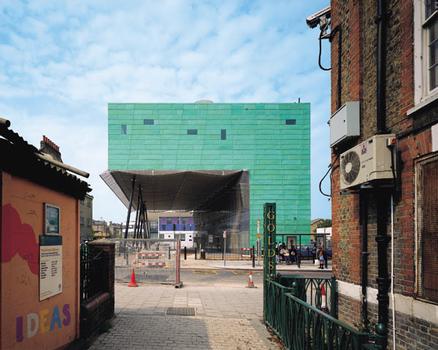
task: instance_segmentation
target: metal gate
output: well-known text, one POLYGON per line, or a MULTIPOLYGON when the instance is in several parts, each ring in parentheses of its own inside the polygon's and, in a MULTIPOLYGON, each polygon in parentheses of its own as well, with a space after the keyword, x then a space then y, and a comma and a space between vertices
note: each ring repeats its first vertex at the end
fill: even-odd
POLYGON ((112 318, 114 314, 114 276, 113 272, 114 260, 114 245, 105 241, 95 241, 81 244, 80 249, 80 333, 82 338, 86 338, 95 331, 108 320, 112 318))
POLYGON ((179 258, 179 254, 177 254, 177 240, 149 239, 119 239, 114 240, 115 246, 115 279, 119 282, 129 282, 133 271, 134 271, 137 282, 148 283, 164 283, 175 284, 177 281, 176 275, 177 271, 177 258, 179 258))

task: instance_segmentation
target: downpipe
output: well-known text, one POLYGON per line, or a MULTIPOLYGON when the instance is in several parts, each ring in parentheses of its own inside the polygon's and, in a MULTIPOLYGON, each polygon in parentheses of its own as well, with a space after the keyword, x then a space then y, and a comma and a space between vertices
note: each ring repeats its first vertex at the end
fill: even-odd
POLYGON ((391 296, 392 318, 392 338, 393 350, 396 350, 396 327, 395 306, 394 283, 395 278, 394 269, 394 197, 395 196, 391 195, 391 293, 390 291, 391 296))
POLYGON ((368 247, 368 197, 366 191, 361 191, 359 199, 359 207, 361 238, 361 283, 362 311, 361 309, 362 325, 364 332, 369 332, 369 323, 368 314, 367 295, 368 273, 368 254, 369 256, 368 247))
MULTIPOLYGON (((378 258, 378 276, 377 280, 378 290, 377 300, 378 302, 378 321, 376 327, 376 333, 380 336, 378 341, 383 349, 387 349, 388 339, 389 285, 390 281, 388 275, 388 246, 390 238, 387 234, 387 229, 388 203, 388 191, 377 187, 375 193, 377 221, 377 233, 376 237, 378 258)), ((386 0, 377 0, 377 16, 376 20, 377 26, 377 53, 376 57, 377 71, 376 102, 377 107, 376 112, 376 116, 377 134, 381 134, 386 132, 386 96, 385 92, 386 84, 386 72, 385 68, 386 62, 386 35, 387 5, 386 0)), ((392 210, 392 195, 391 197, 391 212, 392 210)))
POLYGON ((377 111, 376 116, 377 134, 381 134, 386 132, 386 96, 385 92, 386 84, 386 43, 386 22, 387 18, 386 7, 386 0, 377 0, 377 17, 376 21, 377 25, 377 46, 376 65, 377 75, 376 98, 377 111))
POLYGON ((376 327, 376 332, 380 337, 379 342, 383 349, 387 349, 388 338, 388 331, 389 291, 388 261, 387 255, 390 238, 387 234, 387 228, 388 194, 387 190, 380 188, 376 188, 376 193, 377 228, 376 243, 377 241, 378 267, 378 275, 377 279, 378 291, 377 297, 378 305, 378 321, 376 327))

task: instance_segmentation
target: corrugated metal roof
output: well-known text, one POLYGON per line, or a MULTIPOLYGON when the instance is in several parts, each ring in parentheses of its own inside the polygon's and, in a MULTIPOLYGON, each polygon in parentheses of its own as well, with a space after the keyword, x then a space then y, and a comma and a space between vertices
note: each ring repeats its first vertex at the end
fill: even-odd
POLYGON ((2 155, 0 158, 0 170, 8 171, 17 176, 23 177, 40 184, 74 196, 78 198, 83 198, 87 192, 92 191, 88 183, 80 179, 66 170, 54 164, 39 157, 40 152, 36 147, 28 143, 24 138, 14 131, 9 128, 10 122, 0 117, 0 147, 2 155))

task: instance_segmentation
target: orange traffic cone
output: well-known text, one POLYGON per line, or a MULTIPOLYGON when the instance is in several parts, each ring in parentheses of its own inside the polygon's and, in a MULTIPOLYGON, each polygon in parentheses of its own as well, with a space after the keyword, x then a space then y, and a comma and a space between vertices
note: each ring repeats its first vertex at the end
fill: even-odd
POLYGON ((321 284, 320 288, 321 292, 321 310, 325 312, 327 312, 329 311, 327 305, 327 297, 325 288, 324 284, 321 284))
POLYGON ((128 287, 138 287, 137 283, 136 282, 135 273, 133 268, 132 270, 131 279, 128 285, 128 287))
POLYGON ((255 286, 253 280, 252 273, 250 270, 248 277, 248 283, 247 288, 255 288, 255 286))

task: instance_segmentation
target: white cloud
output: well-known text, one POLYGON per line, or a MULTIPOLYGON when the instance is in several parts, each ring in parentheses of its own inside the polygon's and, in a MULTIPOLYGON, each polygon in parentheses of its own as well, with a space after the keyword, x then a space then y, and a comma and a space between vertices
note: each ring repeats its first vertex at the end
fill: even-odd
MULTIPOLYGON (((60 145, 66 162, 91 172, 90 181, 94 190, 96 217, 121 220, 125 214, 117 200, 97 176, 107 168, 106 106, 108 102, 191 102, 204 97, 218 102, 258 101, 263 102, 302 100, 312 102, 312 184, 317 184, 329 161, 328 128, 325 123, 329 115, 329 74, 317 69, 317 33, 306 28, 305 16, 325 6, 328 1, 314 1, 310 3, 298 1, 187 1, 183 0, 114 2, 108 1, 67 1, 63 3, 40 1, 24 3, 3 0, 0 8, 0 47, 0 114, 10 118, 14 127, 36 145, 44 133, 60 145)), ((317 193, 317 188, 312 185, 313 216, 329 216, 329 206, 317 193)))

